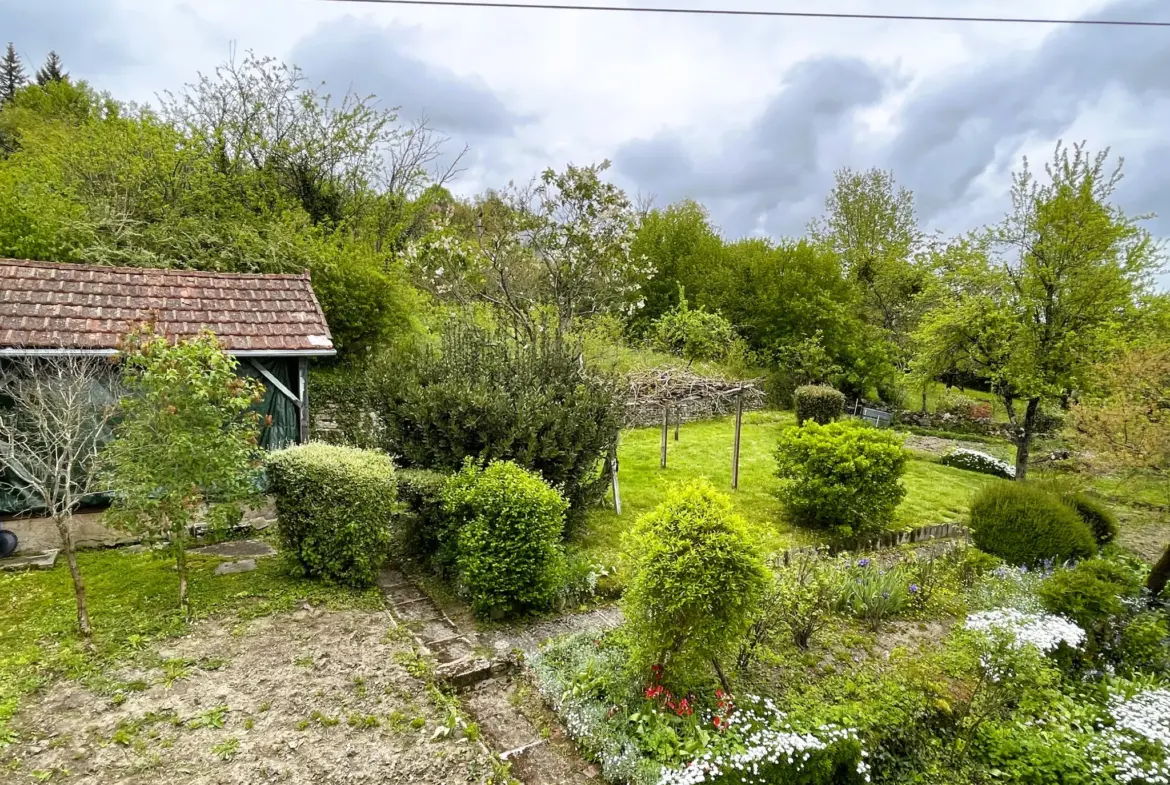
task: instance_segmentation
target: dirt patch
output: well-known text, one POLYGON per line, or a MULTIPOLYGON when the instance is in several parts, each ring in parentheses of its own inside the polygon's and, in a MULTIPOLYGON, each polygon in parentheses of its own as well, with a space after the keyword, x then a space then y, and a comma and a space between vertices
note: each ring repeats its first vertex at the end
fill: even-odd
POLYGON ((16 722, 24 741, 5 750, 6 781, 143 784, 178 782, 202 785, 248 785, 271 782, 292 785, 358 785, 362 783, 439 784, 483 781, 492 772, 488 753, 464 737, 432 739, 447 713, 429 698, 425 684, 408 673, 413 651, 384 613, 305 610, 237 625, 217 621, 197 624, 188 635, 159 650, 160 666, 147 671, 116 673, 124 688, 113 696, 97 694, 73 682, 60 682, 26 705, 16 722))
POLYGON ((1119 544, 1152 563, 1156 562, 1170 542, 1170 526, 1167 522, 1168 515, 1164 512, 1153 510, 1119 506, 1115 508, 1119 518, 1120 528, 1118 539, 1119 544))
POLYGON ((615 605, 601 607, 584 613, 570 614, 525 625, 502 626, 479 634, 480 639, 500 656, 505 656, 516 649, 531 655, 543 643, 552 638, 571 633, 584 632, 599 633, 619 626, 623 619, 621 608, 615 605))

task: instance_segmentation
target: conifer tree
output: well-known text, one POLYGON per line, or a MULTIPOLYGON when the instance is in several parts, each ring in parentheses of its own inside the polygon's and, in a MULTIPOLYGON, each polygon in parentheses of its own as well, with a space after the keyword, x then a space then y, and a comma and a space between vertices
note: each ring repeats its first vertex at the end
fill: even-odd
POLYGON ((13 100, 17 91, 27 83, 22 61, 16 51, 14 44, 9 42, 7 49, 0 63, 0 102, 7 103, 13 100))
POLYGON ((48 56, 45 65, 37 72, 36 77, 37 84, 43 87, 52 82, 59 82, 68 80, 68 74, 63 70, 61 60, 59 56, 55 51, 51 51, 48 56))

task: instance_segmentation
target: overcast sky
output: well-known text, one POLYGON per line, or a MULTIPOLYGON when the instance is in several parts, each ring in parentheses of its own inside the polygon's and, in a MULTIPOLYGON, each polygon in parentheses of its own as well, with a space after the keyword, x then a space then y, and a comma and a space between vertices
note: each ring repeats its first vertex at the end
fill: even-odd
MULTIPOLYGON (((1011 171, 1025 153, 1042 163, 1057 139, 1083 140, 1126 157, 1128 175, 1118 198, 1130 211, 1160 213, 1150 228, 1170 238, 1170 30, 1150 29, 705 17, 394 6, 301 0, 0 0, 0 38, 13 40, 22 54, 38 64, 50 48, 62 54, 67 70, 122 99, 151 103, 159 91, 176 88, 227 58, 232 45, 292 61, 339 93, 349 89, 375 94, 409 118, 425 112, 454 142, 472 146, 469 167, 456 188, 465 194, 527 178, 545 167, 612 159, 614 179, 634 194, 654 195, 657 205, 690 196, 704 203, 727 235, 794 235, 820 211, 835 168, 881 166, 914 191, 923 228, 958 233, 998 219, 1005 212, 1011 171)), ((820 0, 815 6, 825 11, 983 15, 1083 16, 1170 21, 1168 0, 820 0)), ((797 0, 645 0, 633 3, 803 10, 813 4, 797 0)))

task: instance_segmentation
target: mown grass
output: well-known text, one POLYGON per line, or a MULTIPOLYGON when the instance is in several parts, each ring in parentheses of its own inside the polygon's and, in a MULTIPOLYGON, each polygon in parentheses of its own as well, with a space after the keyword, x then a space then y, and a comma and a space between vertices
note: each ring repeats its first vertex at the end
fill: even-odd
MULTIPOLYGON (((999 422, 1008 422, 1007 412, 1001 400, 992 393, 971 389, 960 390, 956 387, 951 390, 952 394, 964 396, 982 402, 990 403, 992 408, 992 420, 999 422)), ((938 403, 946 394, 946 385, 940 382, 932 382, 927 391, 927 411, 932 413, 936 412, 938 403)), ((905 407, 912 410, 917 411, 921 408, 921 395, 922 391, 920 386, 905 386, 903 390, 905 398, 905 407)))
MULTIPOLYGON (((745 413, 741 449, 739 490, 730 490, 734 420, 729 417, 682 425, 678 443, 669 434, 667 469, 660 469, 660 428, 640 428, 623 432, 619 449, 620 477, 623 513, 619 518, 611 507, 592 511, 578 543, 585 555, 607 566, 620 564, 621 538, 637 517, 661 503, 671 485, 703 476, 732 496, 734 506, 769 553, 819 541, 820 534, 788 523, 775 493, 779 481, 774 477, 774 454, 780 429, 795 423, 792 413, 767 411, 745 413)), ((915 454, 910 461, 903 481, 908 493, 897 511, 897 523, 905 528, 963 520, 973 494, 992 477, 943 466, 915 454)))
MULTIPOLYGON (((53 570, 0 574, 0 745, 13 736, 10 723, 24 696, 60 678, 78 679, 98 689, 111 683, 111 669, 121 663, 148 657, 151 643, 185 633, 189 627, 177 608, 177 579, 172 562, 149 553, 108 550, 79 553, 79 565, 85 580, 94 635, 88 643, 75 633, 76 615, 71 580, 62 558, 53 570)), ((277 558, 261 559, 255 571, 221 576, 212 574, 220 558, 191 556, 192 620, 224 615, 245 620, 296 609, 303 601, 321 607, 379 609, 383 602, 376 590, 355 592, 290 576, 277 558)))

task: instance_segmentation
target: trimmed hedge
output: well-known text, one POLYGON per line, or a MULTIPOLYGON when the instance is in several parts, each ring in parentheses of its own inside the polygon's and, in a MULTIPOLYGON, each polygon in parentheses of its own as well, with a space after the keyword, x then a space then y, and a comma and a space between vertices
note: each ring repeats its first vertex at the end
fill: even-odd
POLYGON ((831 387, 824 385, 806 385, 796 389, 794 395, 796 417, 798 425, 803 425, 807 420, 811 420, 821 425, 826 425, 840 418, 844 411, 845 395, 831 387))
MULTIPOLYGON (((442 509, 442 489, 450 474, 431 470, 403 468, 397 470, 398 493, 402 508, 402 520, 401 533, 404 550, 411 557, 428 560, 437 554, 448 520, 442 509)), ((434 565, 442 568, 442 563, 434 565)))
POLYGON ((985 486, 975 497, 970 508, 970 523, 974 543, 981 549, 1016 565, 1034 566, 1050 559, 1058 563, 1087 558, 1097 553, 1097 546, 1090 528, 1070 506, 1054 493, 1032 484, 1010 481, 1001 481, 985 486))
POLYGON ((822 426, 814 422, 782 431, 777 452, 777 475, 782 482, 778 495, 795 522, 812 527, 834 530, 835 535, 846 537, 880 531, 891 525, 895 510, 906 493, 899 481, 905 469, 907 457, 899 436, 856 421, 842 421, 822 426))
POLYGON ((1119 532, 1119 522, 1116 516, 1107 504, 1102 500, 1087 494, 1078 492, 1070 494, 1064 497, 1065 503, 1072 507, 1086 524, 1090 527, 1099 546, 1107 545, 1115 540, 1119 532))
POLYGON ((555 601, 565 569, 561 542, 569 506, 564 496, 535 473, 526 470, 511 461, 495 461, 484 470, 470 462, 445 482, 442 493, 443 513, 451 517, 440 544, 440 553, 453 553, 459 582, 469 597, 473 610, 480 616, 496 618, 547 608, 555 601))
POLYGON ((318 443, 271 452, 267 457, 267 470, 278 513, 278 529, 283 550, 309 575, 350 586, 363 587, 372 584, 388 554, 397 496, 395 472, 392 460, 383 453, 318 443))

